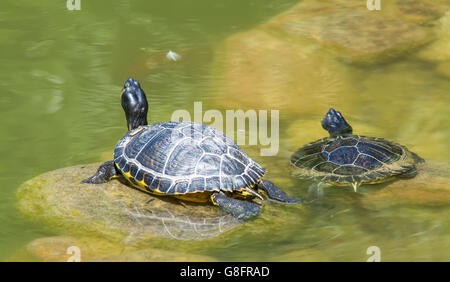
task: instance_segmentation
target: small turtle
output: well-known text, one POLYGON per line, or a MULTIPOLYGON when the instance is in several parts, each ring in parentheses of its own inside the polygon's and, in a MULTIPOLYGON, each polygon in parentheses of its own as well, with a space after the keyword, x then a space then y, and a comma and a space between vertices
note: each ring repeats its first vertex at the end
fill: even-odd
POLYGON ((390 141, 380 138, 361 136, 352 134, 352 128, 343 117, 340 112, 330 108, 322 121, 322 127, 329 132, 330 136, 308 144, 297 150, 291 157, 290 162, 294 169, 293 173, 296 177, 319 180, 322 183, 328 183, 336 185, 346 185, 350 184, 356 192, 360 184, 371 184, 384 182, 391 179, 396 176, 401 177, 413 177, 417 174, 416 163, 425 161, 414 153, 409 151, 406 147, 390 141))
POLYGON ((268 198, 287 203, 297 203, 298 201, 289 197, 271 182, 262 179, 266 171, 262 166, 250 159, 242 149, 220 131, 208 125, 193 122, 177 121, 161 122, 148 125, 147 120, 148 103, 144 92, 137 81, 130 78, 125 83, 121 97, 121 103, 126 115, 128 131, 115 147, 114 154, 114 160, 103 163, 98 169, 95 175, 83 181, 85 183, 104 183, 116 176, 123 175, 131 185, 157 195, 164 195, 173 196, 184 200, 198 202, 211 202, 227 211, 239 219, 245 219, 260 212, 260 206, 250 200, 256 197, 263 199, 257 191, 262 190, 267 194, 268 198))

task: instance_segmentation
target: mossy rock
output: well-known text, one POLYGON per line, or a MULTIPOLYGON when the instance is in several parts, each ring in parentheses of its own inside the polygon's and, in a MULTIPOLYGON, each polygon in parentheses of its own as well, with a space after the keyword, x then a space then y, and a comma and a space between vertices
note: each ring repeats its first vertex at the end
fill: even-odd
POLYGON ((81 181, 94 173, 101 163, 64 168, 45 173, 28 181, 21 186, 17 193, 19 210, 30 218, 64 234, 79 236, 97 236, 127 244, 134 244, 143 243, 159 238, 182 240, 197 241, 215 237, 239 225, 239 221, 219 208, 209 204, 197 204, 181 202, 171 197, 157 197, 130 187, 120 178, 104 184, 82 184, 81 181))
MULTIPOLYGON (((135 189, 122 183, 119 178, 104 184, 82 184, 81 181, 94 173, 100 163, 65 168, 45 173, 26 182, 20 186, 17 193, 17 208, 30 219, 39 223, 53 233, 61 235, 56 237, 35 242, 25 248, 22 254, 17 254, 14 259, 19 261, 38 260, 62 261, 67 257, 63 252, 67 245, 76 243, 82 249, 84 260, 95 260, 105 258, 112 260, 159 260, 161 256, 152 257, 145 252, 129 255, 128 254, 149 249, 155 249, 173 252, 173 259, 179 253, 181 258, 192 260, 202 257, 209 261, 211 254, 216 254, 218 249, 225 249, 229 246, 236 246, 237 242, 245 241, 255 235, 274 237, 274 240, 285 240, 289 233, 285 231, 286 221, 291 229, 302 226, 307 215, 307 209, 302 205, 284 205, 268 201, 264 203, 262 213, 251 220, 239 221, 221 209, 209 204, 198 204, 180 201, 172 197, 157 197, 135 189)), ((286 191, 293 197, 299 197, 295 187, 289 186, 286 191)))

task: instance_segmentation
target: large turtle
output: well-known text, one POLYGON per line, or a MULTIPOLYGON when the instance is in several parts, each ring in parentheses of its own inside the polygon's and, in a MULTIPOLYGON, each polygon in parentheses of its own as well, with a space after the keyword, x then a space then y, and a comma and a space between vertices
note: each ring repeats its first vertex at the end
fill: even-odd
POLYGON ((198 202, 211 202, 229 212, 239 219, 245 219, 260 212, 260 205, 249 200, 255 197, 263 199, 257 191, 262 190, 267 194, 268 198, 287 203, 295 203, 299 201, 289 197, 271 182, 262 179, 265 173, 265 169, 248 157, 242 149, 220 131, 208 125, 192 122, 179 121, 161 122, 148 125, 147 120, 148 103, 145 94, 138 81, 129 78, 125 83, 121 97, 121 103, 126 115, 128 131, 115 147, 114 154, 114 160, 103 163, 98 169, 95 175, 83 181, 85 183, 104 183, 116 176, 123 175, 132 186, 148 191, 154 194, 174 196, 183 200, 198 202))
POLYGON ((408 150, 405 146, 380 138, 353 135, 352 128, 346 121, 340 112, 330 108, 322 121, 322 127, 329 132, 330 136, 308 144, 297 150, 291 157, 290 162, 294 169, 293 174, 298 177, 317 180, 321 183, 328 183, 336 185, 352 185, 356 193, 360 184, 380 183, 391 179, 396 176, 399 177, 414 177, 417 173, 415 164, 425 161, 414 153, 408 150))

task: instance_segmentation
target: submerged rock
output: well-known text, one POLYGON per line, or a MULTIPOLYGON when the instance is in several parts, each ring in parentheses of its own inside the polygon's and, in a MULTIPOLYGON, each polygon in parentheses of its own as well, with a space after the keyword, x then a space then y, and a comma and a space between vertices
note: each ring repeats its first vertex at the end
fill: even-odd
POLYGON ((409 54, 432 39, 430 28, 425 27, 403 20, 395 13, 392 4, 388 12, 368 11, 365 5, 366 1, 304 1, 255 28, 245 32, 234 34, 226 39, 216 51, 215 62, 215 74, 220 78, 215 80, 213 87, 223 94, 216 99, 216 104, 228 109, 280 109, 280 119, 287 119, 286 114, 292 114, 309 116, 324 112, 332 105, 346 112, 357 112, 368 104, 361 101, 363 90, 358 85, 361 78, 373 69, 364 65, 390 62, 404 55, 409 54))
POLYGON ((150 262, 159 261, 163 262, 178 261, 214 261, 214 258, 206 256, 181 252, 164 250, 152 248, 136 251, 132 251, 121 248, 107 240, 96 239, 89 237, 76 238, 68 236, 54 236, 36 239, 31 242, 9 259, 11 261, 32 261, 55 262, 103 261, 135 261, 150 262))
POLYGON ((158 249, 145 249, 139 251, 127 253, 122 255, 91 260, 97 262, 207 262, 216 261, 215 259, 207 256, 197 255, 190 254, 164 250, 158 249))
MULTIPOLYGON (((345 81, 348 80, 346 68, 331 56, 321 51, 319 46, 311 43, 299 44, 274 36, 264 30, 254 30, 236 34, 226 39, 216 56, 216 63, 218 74, 221 78, 215 87, 225 94, 218 97, 216 103, 227 108, 248 110, 249 109, 275 109, 288 112, 313 114, 320 106, 325 112, 329 103, 338 103, 342 109, 347 101, 339 97, 343 94, 351 91, 345 81)), ((346 108, 357 107, 357 102, 346 103, 346 108)))
POLYGON ((439 19, 438 24, 434 27, 434 31, 436 36, 436 40, 431 43, 424 48, 418 53, 418 57, 421 59, 433 62, 442 62, 450 60, 450 11, 447 11, 443 17, 439 19))
POLYGON ((81 183, 81 181, 94 173, 100 164, 91 164, 60 169, 43 174, 24 183, 18 190, 18 207, 20 211, 31 218, 63 233, 79 236, 97 236, 130 245, 158 238, 163 238, 198 241, 217 236, 226 231, 236 227, 239 223, 234 217, 211 205, 204 205, 181 202, 171 197, 157 197, 132 188, 116 180, 103 184, 94 185, 81 183))
POLYGON ((436 69, 437 73, 440 75, 450 79, 450 60, 448 61, 447 61, 439 63, 436 69))
MULTIPOLYGON (((44 261, 61 262, 68 261, 71 255, 68 252, 69 248, 73 246, 80 246, 79 242, 74 238, 67 236, 55 236, 51 237, 47 237, 41 238, 34 240, 28 244, 25 248, 27 254, 31 256, 40 261, 44 261)), ((17 258, 14 260, 22 260, 21 258, 17 258)))
MULTIPOLYGON (((381 66, 374 71, 362 72, 358 79, 358 86, 364 94, 354 98, 359 100, 362 106, 359 110, 349 114, 354 114, 366 123, 373 124, 381 129, 373 136, 387 139, 402 144, 423 158, 437 160, 450 160, 450 152, 447 148, 449 133, 450 116, 446 114, 447 106, 450 101, 450 94, 448 96, 449 82, 435 75, 433 67, 418 61, 400 61, 395 63, 381 66)), ((360 127, 353 126, 354 132, 361 134, 369 134, 360 131, 360 127)))
POLYGON ((272 32, 282 34, 288 40, 296 41, 304 39, 313 40, 347 62, 362 64, 368 64, 388 61, 406 53, 426 43, 431 39, 427 30, 419 26, 382 13, 373 12, 368 10, 364 1, 345 3, 341 1, 325 1, 320 3, 305 1, 295 6, 288 11, 277 16, 262 26, 272 32))
POLYGON ((420 24, 429 22, 437 19, 444 15, 446 10, 443 6, 438 4, 439 1, 421 0, 397 0, 395 3, 396 8, 400 15, 406 20, 413 22, 420 23, 420 24))
POLYGON ((83 261, 90 258, 108 256, 120 254, 123 250, 121 247, 107 240, 96 239, 88 237, 78 238, 67 236, 52 236, 50 237, 39 238, 34 240, 25 246, 24 251, 20 252, 14 256, 12 260, 17 261, 25 261, 34 260, 48 262, 58 262, 79 261, 83 261))

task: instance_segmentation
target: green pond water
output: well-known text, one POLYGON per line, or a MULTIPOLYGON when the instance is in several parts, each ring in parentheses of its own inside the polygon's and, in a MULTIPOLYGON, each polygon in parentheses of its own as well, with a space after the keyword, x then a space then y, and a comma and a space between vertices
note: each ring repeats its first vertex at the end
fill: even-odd
MULTIPOLYGON (((224 61, 232 60, 239 45, 228 47, 234 35, 253 30, 299 2, 290 0, 162 1, 81 1, 81 11, 68 11, 64 1, 3 1, 0 13, 0 86, 0 155, 0 260, 7 260, 32 240, 58 234, 23 217, 16 208, 16 190, 23 182, 45 172, 69 166, 96 162, 108 159, 116 143, 126 130, 125 118, 120 103, 120 91, 126 78, 131 76, 141 82, 149 100, 150 122, 169 120, 174 110, 187 109, 193 116, 194 102, 203 102, 203 109, 237 110, 235 100, 244 109, 279 109, 279 152, 276 156, 260 157, 260 146, 243 146, 249 155, 270 170, 268 176, 292 196, 308 198, 310 182, 292 178, 289 173, 289 156, 297 147, 327 135, 320 125, 321 118, 331 105, 342 111, 357 133, 386 138, 402 144, 437 166, 449 162, 450 120, 448 109, 450 102, 450 36, 432 24, 418 23, 434 37, 428 44, 444 41, 441 48, 430 49, 437 59, 430 59, 421 53, 432 45, 423 46, 390 61, 367 65, 349 64, 315 45, 298 45, 311 47, 311 65, 295 78, 308 84, 307 89, 283 79, 282 74, 275 72, 271 98, 261 103, 257 92, 234 99, 227 80, 238 78, 230 83, 231 87, 247 87, 261 90, 263 82, 227 67, 224 61), (183 57, 175 63, 164 56, 171 49, 183 57), (304 75, 322 67, 325 71, 315 76, 304 75)), ((275 205, 268 205, 261 216, 214 240, 227 242, 217 245, 202 242, 188 243, 197 253, 221 260, 293 261, 302 260, 340 261, 344 260, 365 261, 370 257, 365 251, 371 246, 380 247, 382 260, 450 260, 450 208, 447 204, 430 205, 417 201, 385 197, 382 205, 370 205, 370 195, 379 192, 390 184, 362 186, 360 193, 354 193, 350 187, 326 189, 322 199, 300 207, 275 205)), ((268 72, 280 62, 286 62, 292 54, 275 47, 264 63, 268 72)), ((444 171, 437 182, 431 176, 429 185, 441 191, 450 175, 444 171)), ((174 249, 173 243, 169 240, 163 242, 162 248, 174 249)), ((299 70, 288 66, 280 69, 292 74, 299 70)), ((276 34, 277 40, 289 42, 282 34, 276 34)))

